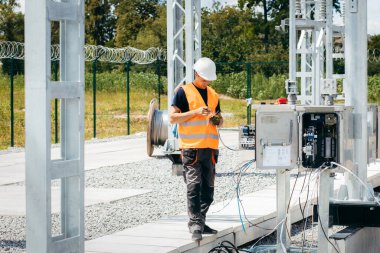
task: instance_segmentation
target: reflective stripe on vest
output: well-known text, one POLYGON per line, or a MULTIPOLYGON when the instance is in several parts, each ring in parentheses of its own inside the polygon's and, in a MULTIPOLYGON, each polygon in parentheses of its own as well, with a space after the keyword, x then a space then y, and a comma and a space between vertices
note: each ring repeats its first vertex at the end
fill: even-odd
POLYGON ((206 125, 210 122, 207 120, 198 120, 196 121, 192 121, 184 122, 179 125, 183 126, 197 126, 206 125))
MULTIPOLYGON (((210 123, 209 118, 211 116, 204 116, 200 115, 194 117, 183 123, 179 124, 179 145, 181 149, 186 148, 207 148, 218 149, 219 141, 217 127, 210 123)), ((182 86, 189 104, 189 110, 194 110, 203 107, 207 106, 204 101, 199 92, 196 88, 193 83, 189 83, 182 86)), ((211 88, 207 86, 207 97, 208 107, 210 111, 214 114, 219 100, 217 93, 211 88)))
POLYGON ((219 138, 219 136, 214 134, 180 134, 180 138, 185 139, 198 139, 209 138, 218 140, 219 138))

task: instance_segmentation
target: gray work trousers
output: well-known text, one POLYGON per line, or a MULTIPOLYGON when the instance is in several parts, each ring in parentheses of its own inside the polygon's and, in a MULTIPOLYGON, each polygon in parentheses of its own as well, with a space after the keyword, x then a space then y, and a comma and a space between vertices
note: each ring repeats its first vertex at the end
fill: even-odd
POLYGON ((207 148, 202 149, 185 149, 181 150, 182 161, 184 166, 184 179, 187 186, 187 203, 189 219, 188 226, 191 233, 195 230, 199 230, 203 233, 206 218, 206 214, 213 200, 214 192, 215 170, 215 165, 217 162, 218 154, 218 150, 207 148))

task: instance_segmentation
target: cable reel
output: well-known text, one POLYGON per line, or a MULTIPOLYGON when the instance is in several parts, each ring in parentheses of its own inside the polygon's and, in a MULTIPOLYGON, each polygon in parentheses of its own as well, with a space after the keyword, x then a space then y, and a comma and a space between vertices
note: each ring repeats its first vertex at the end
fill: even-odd
POLYGON ((148 156, 152 156, 154 150, 154 146, 163 146, 168 138, 168 110, 158 110, 158 104, 157 99, 152 99, 150 103, 148 115, 147 139, 147 152, 148 156))

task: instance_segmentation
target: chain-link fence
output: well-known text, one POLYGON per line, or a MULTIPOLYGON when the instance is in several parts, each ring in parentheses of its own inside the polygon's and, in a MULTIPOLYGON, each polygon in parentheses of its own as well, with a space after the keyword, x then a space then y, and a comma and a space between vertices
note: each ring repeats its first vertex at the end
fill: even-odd
MULTIPOLYGON (((86 99, 85 110, 86 138, 108 137, 120 135, 128 135, 132 132, 144 131, 146 126, 146 113, 148 109, 149 101, 153 98, 157 98, 161 109, 167 109, 167 67, 164 50, 158 49, 150 49, 145 51, 128 48, 121 50, 109 49, 102 47, 87 46, 85 79, 86 99)), ((282 61, 271 61, 269 62, 217 62, 217 69, 218 78, 212 85, 218 93, 224 96, 245 100, 246 109, 242 108, 239 124, 251 124, 252 119, 251 108, 253 101, 273 100, 285 95, 284 83, 288 75, 288 62, 282 61)), ((0 58, 7 61, 8 67, 3 69, 4 74, 0 76, 0 149, 10 146, 23 146, 24 126, 24 75, 18 75, 15 66, 23 65, 23 45, 19 43, 0 43, 0 58)), ((371 76, 369 76, 369 98, 378 102, 380 95, 380 78, 376 69, 380 69, 378 51, 369 53, 371 76)), ((59 100, 53 100, 51 109, 52 139, 54 143, 59 143, 59 100)), ((55 46, 52 49, 52 80, 59 80, 59 47, 55 46)))

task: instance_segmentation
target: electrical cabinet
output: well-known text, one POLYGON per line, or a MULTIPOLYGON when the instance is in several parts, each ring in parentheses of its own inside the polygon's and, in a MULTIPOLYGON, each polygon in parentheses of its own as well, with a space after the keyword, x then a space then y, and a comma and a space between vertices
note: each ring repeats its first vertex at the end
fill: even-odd
POLYGON ((353 143, 352 124, 352 111, 350 107, 340 106, 301 106, 279 105, 266 105, 257 108, 256 117, 256 153, 257 167, 260 169, 316 169, 322 166, 329 166, 331 162, 337 162, 349 167, 352 166, 353 143))
POLYGON ((298 139, 297 118, 297 114, 295 106, 285 105, 264 105, 257 108, 256 115, 256 158, 257 168, 262 169, 292 169, 297 166, 298 152, 298 139))
POLYGON ((255 126, 253 125, 245 125, 239 127, 239 149, 248 150, 254 150, 255 148, 255 126))

